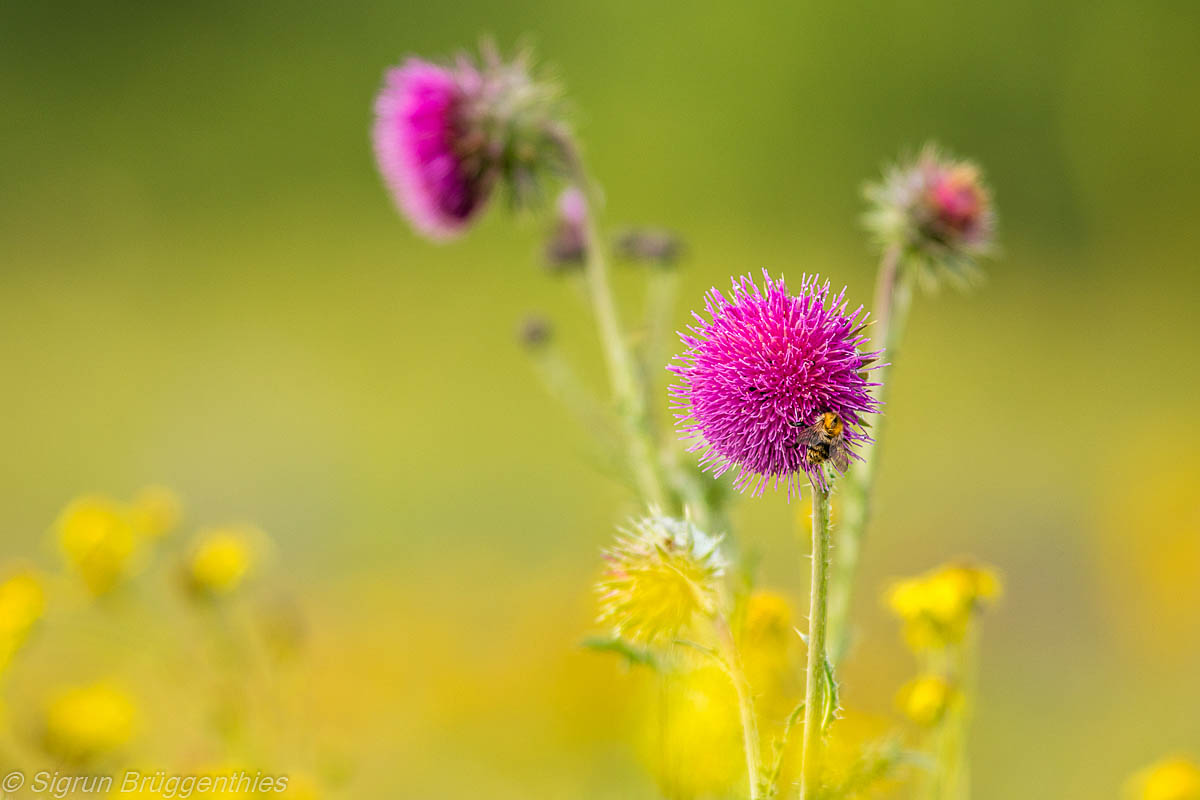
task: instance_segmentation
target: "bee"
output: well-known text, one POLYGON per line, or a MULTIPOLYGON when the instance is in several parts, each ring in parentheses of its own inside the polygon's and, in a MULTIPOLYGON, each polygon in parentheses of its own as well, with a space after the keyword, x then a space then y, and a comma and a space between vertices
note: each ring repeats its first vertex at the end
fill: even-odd
POLYGON ((839 473, 845 472, 849 465, 849 454, 848 445, 845 435, 845 423, 837 413, 828 411, 820 414, 812 426, 796 426, 803 427, 797 438, 796 447, 804 449, 805 461, 810 465, 815 466, 830 461, 839 473))

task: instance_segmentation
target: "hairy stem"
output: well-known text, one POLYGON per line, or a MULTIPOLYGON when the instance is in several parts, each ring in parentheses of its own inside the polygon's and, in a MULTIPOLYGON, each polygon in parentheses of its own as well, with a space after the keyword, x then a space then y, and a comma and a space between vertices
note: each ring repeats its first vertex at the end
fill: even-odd
POLYGON ((661 480, 657 454, 651 437, 645 391, 636 371, 623 334, 616 305, 610 285, 604 243, 595 220, 596 208, 594 193, 589 191, 589 207, 587 217, 587 239, 585 272, 589 293, 619 418, 622 422, 629 450, 629 467, 642 498, 649 504, 664 507, 666 498, 661 480))
POLYGON ((565 128, 554 126, 545 131, 546 136, 557 145, 566 171, 587 199, 585 250, 585 279, 614 399, 627 442, 629 467, 640 495, 647 504, 667 508, 658 454, 653 442, 645 387, 635 367, 622 327, 609 280, 605 240, 600 233, 597 216, 601 198, 589 176, 576 142, 565 128))
POLYGON ((748 776, 750 800, 758 800, 760 795, 761 758, 757 720, 750 687, 746 678, 739 651, 727 621, 722 616, 716 619, 716 627, 720 645, 722 663, 733 685, 737 698, 742 727, 745 757, 748 776))
POLYGON ((819 791, 823 737, 823 712, 825 689, 827 607, 829 583, 830 545, 830 491, 817 486, 814 481, 812 489, 812 547, 810 597, 803 749, 800 800, 813 800, 819 791))
MULTIPOLYGON (((855 461, 849 472, 839 528, 839 558, 833 574, 830 601, 830 623, 833 663, 837 664, 843 659, 850 644, 850 613, 855 581, 871 510, 871 496, 886 416, 877 413, 871 421, 874 444, 864 450, 861 460, 855 461)), ((880 384, 872 388, 872 396, 882 404, 886 402, 890 386, 890 373, 897 360, 899 344, 904 332, 912 297, 914 280, 910 269, 901 274, 903 248, 894 244, 883 253, 878 273, 874 299, 872 345, 883 344, 883 365, 871 373, 871 381, 880 384)))

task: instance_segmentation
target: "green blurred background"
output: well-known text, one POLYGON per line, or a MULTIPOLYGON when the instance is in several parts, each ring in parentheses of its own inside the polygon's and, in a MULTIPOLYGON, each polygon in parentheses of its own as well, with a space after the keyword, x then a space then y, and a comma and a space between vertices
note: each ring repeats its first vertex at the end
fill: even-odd
MULTIPOLYGON (((678 324, 707 288, 745 271, 820 272, 868 303, 875 266, 858 224, 861 185, 894 156, 932 139, 984 165, 1000 211, 1002 253, 979 292, 919 298, 895 384, 877 520, 864 565, 860 645, 846 681, 848 703, 884 714, 913 665, 875 598, 887 580, 966 553, 996 564, 1006 576, 1006 601, 986 622, 980 704, 971 741, 977 798, 1114 796, 1129 773, 1167 752, 1200 750, 1200 437, 1196 417, 1200 225, 1200 8, 1183 2, 815 3, 469 2, 4 3, 0 8, 0 354, 0 520, 5 556, 55 560, 46 530, 68 497, 94 490, 125 494, 150 481, 180 490, 192 521, 252 518, 276 540, 279 562, 312 617, 311 727, 349 766, 349 797, 654 797, 630 735, 636 712, 615 662, 577 649, 593 613, 588 587, 613 524, 635 510, 622 488, 594 472, 582 457, 587 437, 540 389, 512 333, 526 311, 544 309, 597 387, 603 376, 584 304, 538 265, 545 220, 513 220, 497 206, 463 242, 437 247, 416 238, 394 211, 374 171, 367 130, 382 71, 409 53, 444 56, 491 33, 506 49, 527 40, 564 84, 613 222, 665 224, 687 239, 678 324)), ((737 506, 740 536, 764 552, 763 581, 800 599, 794 504, 774 494, 737 506)), ((623 297, 638 301, 635 271, 618 273, 623 297)))

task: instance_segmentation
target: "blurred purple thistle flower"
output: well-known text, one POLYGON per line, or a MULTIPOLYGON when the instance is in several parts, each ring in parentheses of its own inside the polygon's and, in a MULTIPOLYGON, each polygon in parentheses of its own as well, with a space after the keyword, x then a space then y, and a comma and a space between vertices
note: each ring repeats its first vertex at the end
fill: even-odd
POLYGON ((461 232, 486 201, 496 176, 495 166, 478 157, 480 143, 466 128, 464 114, 468 92, 480 83, 479 76, 469 66, 451 70, 411 57, 402 67, 390 70, 376 104, 374 147, 380 171, 400 210, 418 231, 434 239, 447 239, 461 232))
POLYGON ((861 307, 847 314, 844 289, 836 295, 816 275, 803 277, 799 295, 789 295, 783 279, 773 281, 765 269, 763 290, 748 276, 733 278, 730 299, 714 288, 706 295, 705 309, 711 321, 693 312, 697 323, 679 336, 688 349, 669 368, 681 381, 670 388, 679 428, 691 443, 688 451, 701 451, 700 466, 718 476, 736 465, 735 488, 759 497, 769 483, 775 489, 782 483, 790 496, 799 495, 804 478, 825 486, 824 466, 808 464, 803 447, 797 447, 800 430, 815 423, 824 412, 835 412, 845 424, 844 436, 851 457, 858 458, 855 447, 871 439, 862 431, 863 415, 878 412, 866 374, 882 351, 861 353, 867 316, 861 307))
POLYGON ((432 239, 449 239, 463 232, 487 202, 497 181, 508 185, 517 206, 535 200, 538 173, 547 169, 562 171, 569 156, 565 130, 555 117, 555 88, 532 79, 524 56, 505 62, 492 47, 485 47, 480 67, 463 55, 451 68, 413 58, 386 73, 384 86, 376 100, 373 142, 379 170, 398 207, 417 231, 432 239))

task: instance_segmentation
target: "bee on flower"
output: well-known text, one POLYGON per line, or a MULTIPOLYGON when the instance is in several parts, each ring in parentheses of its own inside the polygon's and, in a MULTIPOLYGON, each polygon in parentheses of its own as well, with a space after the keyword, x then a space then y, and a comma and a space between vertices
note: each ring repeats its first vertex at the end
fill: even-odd
POLYGON ((24 643, 34 626, 45 611, 45 593, 41 579, 29 569, 21 569, 0 583, 0 672, 6 667, 24 643))
POLYGON ((598 623, 610 627, 616 636, 644 644, 667 642, 677 637, 696 616, 712 617, 717 611, 721 596, 721 582, 728 566, 720 550, 720 539, 706 534, 690 522, 653 513, 649 516, 635 519, 628 530, 623 530, 615 545, 604 552, 605 570, 597 585, 600 609, 598 623))
POLYGON ((885 595, 889 607, 904 624, 904 639, 914 651, 932 650, 961 642, 973 617, 997 598, 1001 591, 1000 579, 992 569, 968 563, 955 563, 944 565, 922 575, 894 582, 885 595))
POLYGON ((871 206, 864 221, 882 249, 895 248, 903 260, 919 270, 920 279, 929 287, 936 285, 939 276, 946 276, 959 283, 970 283, 978 274, 977 260, 993 250, 995 219, 990 192, 983 180, 980 169, 973 163, 950 158, 933 145, 927 145, 915 160, 890 168, 881 182, 868 185, 864 193, 871 206))
POLYGON ((234 526, 209 530, 201 533, 194 544, 185 564, 185 578, 187 586, 196 596, 210 599, 231 594, 241 586, 254 568, 257 551, 255 542, 261 540, 262 534, 254 528, 234 526))
POLYGON ((45 713, 43 742, 47 752, 69 764, 80 765, 91 763, 115 754, 131 740, 136 726, 137 710, 132 697, 120 688, 106 683, 64 688, 53 696, 48 705, 45 713))
POLYGON ((135 571, 140 553, 138 537, 128 508, 105 496, 93 495, 75 499, 61 514, 56 525, 57 539, 60 550, 68 564, 80 577, 90 594, 96 597, 108 594, 135 571))
POLYGON ((861 307, 848 312, 844 289, 836 294, 815 275, 803 278, 798 294, 790 294, 783 279, 773 280, 765 270, 762 289, 748 276, 733 278, 730 298, 713 288, 705 300, 709 321, 696 314, 697 323, 679 336, 688 349, 669 368, 679 380, 671 389, 678 425, 691 451, 700 451, 700 465, 717 476, 736 466, 735 488, 760 496, 768 486, 785 488, 790 495, 798 495, 804 478, 824 487, 827 483, 826 462, 841 473, 869 438, 863 430, 866 415, 878 411, 878 403, 871 397, 868 371, 880 352, 864 352, 866 317, 861 307))
POLYGON ((1194 761, 1182 756, 1176 756, 1161 760, 1136 774, 1130 781, 1127 787, 1127 796, 1132 800, 1200 800, 1200 766, 1194 761))

